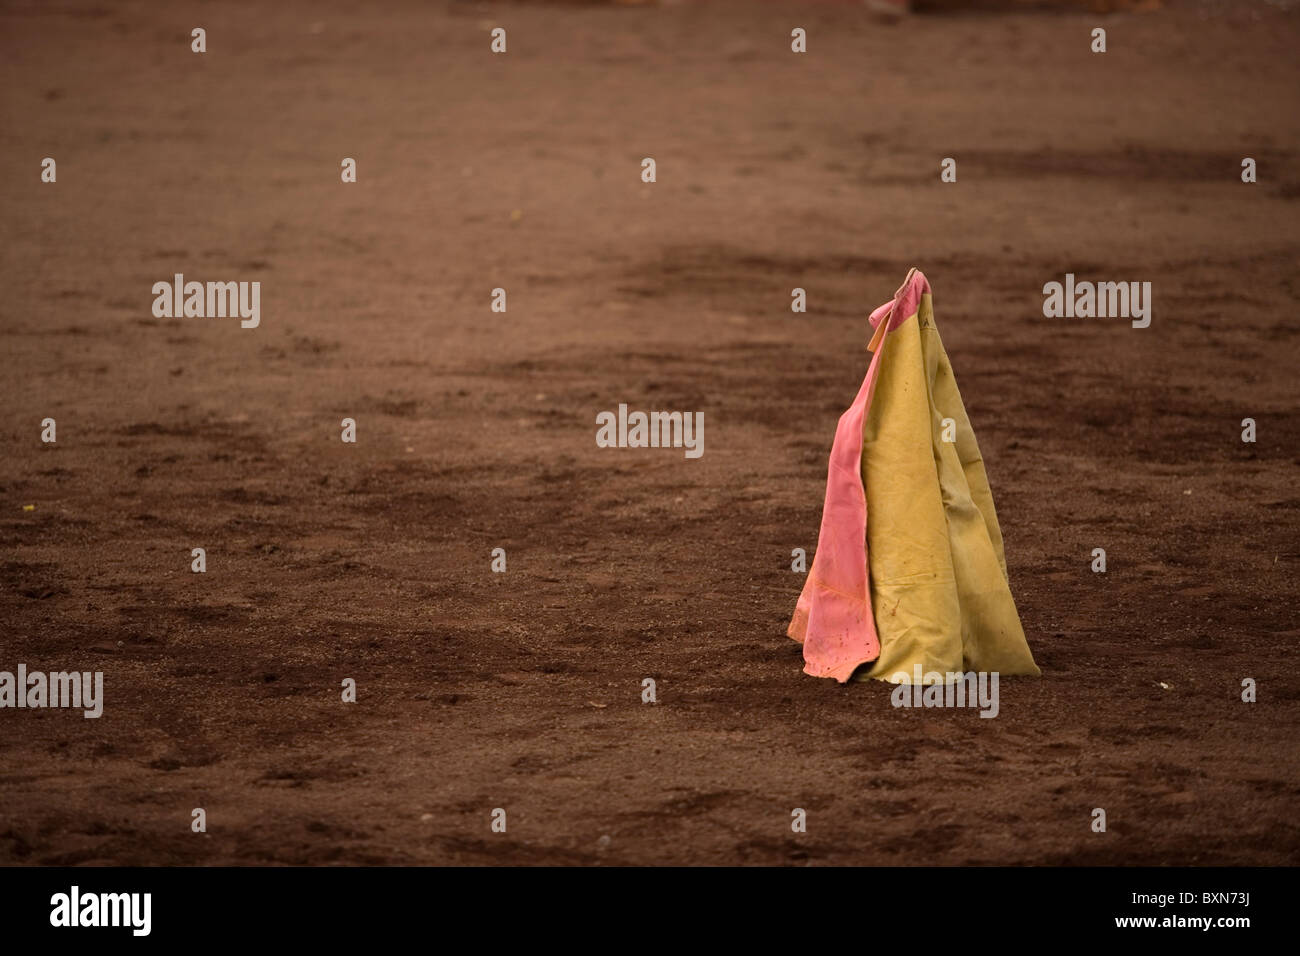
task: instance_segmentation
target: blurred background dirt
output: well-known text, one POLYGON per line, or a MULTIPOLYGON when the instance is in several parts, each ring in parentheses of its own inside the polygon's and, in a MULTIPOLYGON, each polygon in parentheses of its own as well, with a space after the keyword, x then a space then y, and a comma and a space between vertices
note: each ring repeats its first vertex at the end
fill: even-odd
POLYGON ((1300 849, 1297 809, 1298 326, 1297 15, 1275 3, 1167 3, 1155 12, 921 13, 889 24, 851 3, 357 4, 9 3, 0 8, 0 206, 4 211, 0 464, 0 668, 103 670, 107 701, 97 722, 68 711, 0 711, 0 861, 7 863, 982 863, 1284 864, 1300 849), (886 685, 839 685, 801 675, 800 648, 783 635, 803 578, 789 569, 792 548, 815 548, 830 439, 865 370, 866 317, 916 264, 933 282, 937 317, 990 472, 1021 615, 1044 678, 1003 682, 1000 715, 891 709, 886 685), (705 412, 705 454, 596 448, 594 415, 618 406, 705 412), (1041 287, 1070 270, 1082 279, 1152 281, 1154 321, 1044 319, 1041 287), (221 319, 154 319, 150 288, 179 271, 190 279, 262 282, 261 328, 221 319), (488 52, 491 27, 508 29, 507 55, 488 52), (508 810, 508 833, 488 832, 492 807, 508 810), (357 158, 359 182, 339 182, 341 158, 357 158), (808 54, 789 52, 793 26, 808 30, 808 54), (1108 53, 1089 52, 1092 27, 1108 29, 1108 53), (339 442, 341 418, 357 419, 358 444, 339 442), (58 160, 58 184, 39 183, 44 156, 58 160), (958 183, 940 184, 941 158, 957 159, 958 183), (493 287, 508 289, 508 313, 488 311, 493 287), (1259 184, 1239 181, 1244 156, 1258 160, 1259 184), (192 547, 207 548, 207 574, 189 572, 192 547), (793 287, 808 289, 808 314, 789 311, 793 287), (58 420, 57 445, 39 442, 42 418, 58 420), (642 678, 656 678, 659 704, 641 704, 642 678), (1259 681, 1259 703, 1240 702, 1242 678, 1259 681), (808 834, 790 832, 792 808, 808 810, 808 834), (339 703, 345 677, 358 680, 358 704, 339 703), (639 181, 644 156, 658 160, 658 183, 639 181), (207 29, 207 54, 190 52, 192 27, 207 29), (1107 549, 1108 573, 1089 571, 1092 548, 1107 549), (1107 809, 1109 832, 1090 832, 1092 808, 1107 809), (1258 443, 1241 443, 1242 418, 1257 419, 1258 443), (207 810, 208 833, 190 832, 192 808, 207 810), (508 572, 489 572, 494 547, 507 549, 508 572))

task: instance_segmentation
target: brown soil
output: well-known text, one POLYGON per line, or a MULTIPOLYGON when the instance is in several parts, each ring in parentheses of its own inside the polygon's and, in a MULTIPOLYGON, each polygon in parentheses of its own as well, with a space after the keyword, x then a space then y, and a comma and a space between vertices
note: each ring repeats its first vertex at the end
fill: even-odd
POLYGON ((1285 863, 1298 853, 1300 443, 1297 17, 1264 3, 1191 3, 1144 15, 918 16, 891 27, 850 4, 591 6, 292 4, 10 4, 0 15, 0 206, 5 212, 0 543, 0 668, 103 670, 108 703, 98 722, 67 711, 0 710, 0 863, 1285 863), (1021 615, 1044 677, 1003 683, 1000 716, 892 709, 887 686, 810 679, 784 630, 803 578, 789 569, 791 548, 814 549, 831 434, 865 371, 866 316, 915 264, 932 280, 938 319, 989 467, 1021 615), (705 454, 596 448, 594 415, 618 405, 705 412, 705 454), (1041 286, 1070 270, 1081 278, 1153 281, 1154 321, 1044 319, 1041 286), (225 319, 153 319, 150 288, 178 271, 193 279, 262 281, 262 327, 225 319), (508 55, 487 52, 493 25, 508 27, 508 55), (808 29, 809 54, 788 52, 792 26, 808 29), (339 183, 341 158, 358 159, 359 183, 339 183), (1090 54, 1089 30, 1101 24, 1111 52, 1090 54), (1240 182, 1241 157, 1258 159, 1259 184, 1240 182), (939 161, 957 158, 958 184, 940 184, 939 161), (357 419, 359 443, 339 442, 341 418, 357 419), (809 313, 789 312, 794 286, 808 289, 809 313), (208 53, 189 52, 194 25, 208 29, 208 53), (44 156, 58 160, 57 184, 38 182, 44 156), (207 548, 207 574, 189 572, 192 547, 207 548), (57 419, 57 445, 39 442, 42 418, 57 419), (640 182, 642 157, 658 160, 658 183, 640 182), (488 310, 496 286, 508 289, 508 314, 488 310), (345 677, 359 681, 357 705, 339 702, 345 677), (508 810, 508 833, 489 831, 492 808, 508 810), (1240 702, 1242 678, 1258 681, 1259 703, 1240 702), (1092 548, 1107 549, 1109 572, 1090 572, 1092 548), (1107 809, 1109 832, 1090 832, 1092 808, 1107 809), (790 832, 794 807, 808 810, 808 834, 790 832), (657 680, 659 703, 641 703, 642 678, 657 680), (193 807, 207 810, 208 834, 190 832, 193 807), (1258 443, 1240 441, 1242 418, 1258 421, 1258 443), (490 573, 494 547, 507 549, 508 572, 490 573))

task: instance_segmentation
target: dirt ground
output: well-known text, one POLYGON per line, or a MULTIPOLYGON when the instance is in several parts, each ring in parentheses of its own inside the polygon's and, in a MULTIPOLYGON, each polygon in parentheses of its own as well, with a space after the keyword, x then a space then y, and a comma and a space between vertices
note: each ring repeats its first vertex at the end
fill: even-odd
POLYGON ((1190 2, 1143 14, 917 16, 890 26, 850 3, 687 3, 651 6, 294 3, 7 3, 0 12, 3 412, 0 482, 0 670, 103 670, 106 712, 0 710, 0 862, 12 864, 1284 864, 1300 851, 1299 391, 1299 19, 1275 4, 1190 2), (923 270, 995 491, 1017 603, 1043 678, 1003 681, 1000 715, 892 709, 887 686, 812 679, 784 631, 804 577, 790 570, 792 548, 815 549, 830 440, 866 369, 867 312, 890 296, 913 264, 923 270), (595 414, 618 406, 705 413, 705 455, 596 447, 595 414), (1083 279, 1152 281, 1153 321, 1043 318, 1042 285, 1069 271, 1083 279), (154 319, 152 283, 185 278, 262 282, 261 327, 226 319, 154 319), (489 52, 491 27, 508 29, 508 54, 489 52), (808 30, 808 54, 790 53, 792 27, 808 30), (341 158, 357 159, 358 183, 340 183, 341 158), (1257 159, 1259 183, 1241 183, 1241 158, 1257 159), (808 290, 808 313, 791 313, 791 288, 808 290), (957 159, 958 183, 940 183, 942 158, 957 159), (1108 29, 1108 53, 1088 49, 1096 25, 1108 29), (192 27, 206 28, 208 52, 190 52, 192 27), (57 419, 57 444, 40 442, 43 418, 57 419), (39 182, 45 156, 57 159, 57 183, 39 182), (641 159, 656 158, 657 183, 641 183, 641 159), (340 442, 342 418, 356 419, 358 442, 340 442), (1240 701, 1244 677, 1258 681, 1258 703, 1240 701), (641 703, 643 678, 657 681, 658 704, 641 703), (808 811, 808 833, 791 832, 792 809, 808 811), (189 571, 194 547, 206 548, 207 573, 189 571), (507 289, 508 312, 490 311, 493 288, 507 289), (1094 547, 1106 548, 1108 573, 1090 571, 1094 547), (343 679, 358 681, 358 703, 340 701, 343 679), (507 572, 491 572, 491 549, 506 549, 507 572), (1241 442, 1244 417, 1257 420, 1258 442, 1241 442))

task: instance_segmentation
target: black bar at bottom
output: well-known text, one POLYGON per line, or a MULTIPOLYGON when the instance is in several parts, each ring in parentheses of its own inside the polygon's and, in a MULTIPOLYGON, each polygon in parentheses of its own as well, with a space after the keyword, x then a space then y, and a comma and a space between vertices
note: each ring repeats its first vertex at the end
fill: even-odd
POLYGON ((714 936, 730 943, 774 933, 818 939, 825 933, 899 942, 945 937, 979 942, 1069 940, 1097 938, 1184 941, 1191 936, 1227 943, 1246 940, 1255 929, 1280 927, 1293 871, 1285 868, 804 868, 800 869, 240 868, 52 868, 0 867, 0 919, 6 944, 22 939, 56 942, 184 943, 281 942, 304 946, 410 939, 450 943, 451 937, 428 934, 454 930, 458 948, 478 942, 498 946, 511 939, 676 948, 714 936))

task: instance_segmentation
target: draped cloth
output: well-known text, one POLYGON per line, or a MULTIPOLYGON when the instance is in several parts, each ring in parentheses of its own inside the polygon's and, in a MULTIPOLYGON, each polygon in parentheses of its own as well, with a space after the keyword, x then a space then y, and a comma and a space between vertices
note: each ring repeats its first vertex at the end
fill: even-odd
POLYGON ((947 675, 972 671, 1038 675, 1009 587, 1002 537, 984 465, 934 319, 930 285, 923 274, 913 268, 893 299, 872 312, 872 359, 856 398, 839 420, 830 456, 826 492, 816 553, 787 634, 802 643, 806 674, 846 681, 853 677, 904 683, 952 680, 947 675))

